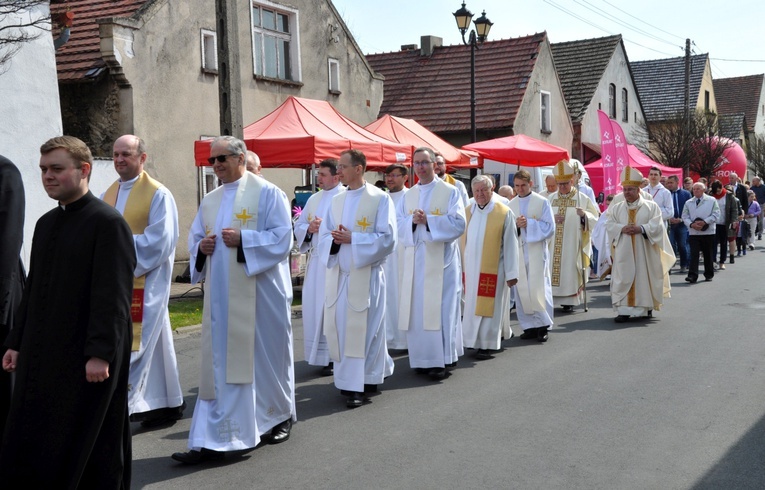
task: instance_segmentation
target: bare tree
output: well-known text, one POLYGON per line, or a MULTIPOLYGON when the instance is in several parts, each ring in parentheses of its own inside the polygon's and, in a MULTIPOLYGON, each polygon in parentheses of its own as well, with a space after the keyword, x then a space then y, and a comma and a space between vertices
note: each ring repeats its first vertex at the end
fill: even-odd
POLYGON ((746 152, 749 166, 756 176, 765 176, 765 135, 752 134, 749 139, 746 152))
POLYGON ((41 0, 0 0, 0 70, 12 58, 25 43, 35 40, 42 34, 50 31, 50 15, 40 15, 40 10, 33 8, 48 2, 41 0))
POLYGON ((732 140, 721 138, 718 118, 715 113, 698 110, 687 119, 682 112, 664 121, 656 122, 649 124, 643 122, 637 130, 648 133, 648 146, 641 149, 653 159, 673 168, 683 168, 686 175, 691 171, 708 178, 724 163, 722 157, 725 150, 733 144, 732 140))

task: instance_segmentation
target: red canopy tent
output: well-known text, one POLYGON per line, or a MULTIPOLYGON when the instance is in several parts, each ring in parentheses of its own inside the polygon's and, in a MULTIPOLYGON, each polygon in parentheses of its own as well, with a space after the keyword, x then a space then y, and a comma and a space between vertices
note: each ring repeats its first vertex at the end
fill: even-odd
POLYGON ((414 120, 387 115, 369 124, 365 128, 389 140, 411 145, 418 147, 426 146, 441 154, 446 161, 448 170, 456 168, 482 168, 482 161, 477 152, 459 149, 445 141, 414 120))
MULTIPOLYGON (((247 147, 258 154, 263 167, 304 168, 318 163, 327 158, 337 158, 342 151, 353 148, 361 151, 366 155, 368 168, 379 168, 394 163, 410 165, 413 149, 411 145, 387 140, 358 125, 338 112, 329 102, 291 96, 274 111, 244 128, 244 140, 247 147)), ((210 150, 210 141, 195 141, 195 162, 197 166, 207 166, 210 150)))
MULTIPOLYGON (((629 165, 638 170, 646 177, 648 177, 648 173, 651 167, 659 167, 662 171, 663 176, 676 175, 682 182, 682 169, 665 166, 658 163, 652 160, 633 145, 629 144, 627 146, 629 158, 629 165)), ((590 177, 590 184, 596 194, 600 193, 604 187, 603 178, 603 169, 602 158, 585 165, 585 168, 590 177)))
POLYGON ((469 144, 462 147, 463 149, 476 151, 483 158, 505 163, 529 167, 551 166, 564 159, 569 159, 569 154, 567 150, 528 136, 520 134, 512 136, 497 138, 469 144))

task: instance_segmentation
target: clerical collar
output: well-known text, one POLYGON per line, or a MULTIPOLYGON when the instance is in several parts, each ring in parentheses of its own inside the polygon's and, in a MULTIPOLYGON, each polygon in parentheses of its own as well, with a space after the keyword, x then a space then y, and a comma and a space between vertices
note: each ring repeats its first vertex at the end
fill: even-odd
POLYGON ((356 189, 352 189, 348 188, 347 187, 346 192, 351 193, 359 192, 364 190, 366 186, 366 182, 363 183, 362 186, 356 189))
POLYGON ((141 174, 140 172, 136 177, 135 177, 126 181, 118 180, 119 185, 122 186, 126 186, 132 184, 134 184, 139 178, 141 174))
POLYGON ((521 198, 519 199, 524 199, 529 198, 532 194, 531 192, 525 196, 523 196, 517 195, 517 197, 521 198))
POLYGON ((492 201, 488 201, 485 205, 482 206, 476 202, 476 206, 481 210, 485 209, 489 204, 492 201))
POLYGON ((418 184, 423 187, 426 187, 434 185, 437 181, 438 180, 439 180, 437 176, 434 176, 434 179, 430 182, 426 184, 422 183, 422 181, 421 180, 418 184))
POLYGON ((223 186, 225 190, 229 190, 238 188, 241 178, 235 181, 227 183, 223 183, 223 186))
POLYGON ((93 199, 92 193, 88 190, 82 197, 75 201, 65 205, 59 203, 60 209, 65 212, 74 212, 79 210, 83 208, 89 201, 93 199))

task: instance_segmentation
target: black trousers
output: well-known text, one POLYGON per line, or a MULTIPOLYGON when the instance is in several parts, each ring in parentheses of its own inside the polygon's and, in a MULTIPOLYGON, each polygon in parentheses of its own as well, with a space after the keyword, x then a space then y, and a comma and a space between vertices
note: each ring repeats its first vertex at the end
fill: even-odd
POLYGON ((716 245, 715 235, 710 234, 708 235, 689 235, 690 255, 688 277, 694 280, 698 279, 699 259, 699 253, 702 252, 704 259, 704 275, 706 279, 711 279, 714 275, 714 258, 716 245))
POLYGON ((729 254, 728 235, 728 225, 721 225, 717 224, 715 230, 716 231, 715 236, 716 238, 714 246, 714 255, 717 255, 719 249, 719 263, 724 264, 729 254))

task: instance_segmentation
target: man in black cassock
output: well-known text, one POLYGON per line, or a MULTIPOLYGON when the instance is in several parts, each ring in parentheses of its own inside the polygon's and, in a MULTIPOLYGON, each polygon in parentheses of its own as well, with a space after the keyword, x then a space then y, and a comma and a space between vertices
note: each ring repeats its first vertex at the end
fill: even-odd
MULTIPOLYGON (((17 167, 8 159, 0 155, 0 341, 6 337, 13 323, 13 316, 21 298, 25 275, 23 264, 20 257, 20 252, 23 240, 23 231, 25 207, 25 196, 21 175, 17 167)), ((10 403, 11 387, 11 374, 0 370, 0 436, 3 432, 10 403)))
POLYGON ((88 181, 92 168, 92 156, 86 145, 75 137, 63 136, 50 139, 41 148, 40 166, 43 184, 48 195, 59 202, 59 206, 41 217, 36 226, 32 245, 29 275, 13 327, 5 343, 7 350, 2 359, 3 370, 17 373, 10 410, 0 452, 0 479, 7 488, 129 488, 131 451, 127 404, 127 389, 132 331, 131 316, 132 277, 136 262, 131 232, 121 214, 88 192, 88 181))

